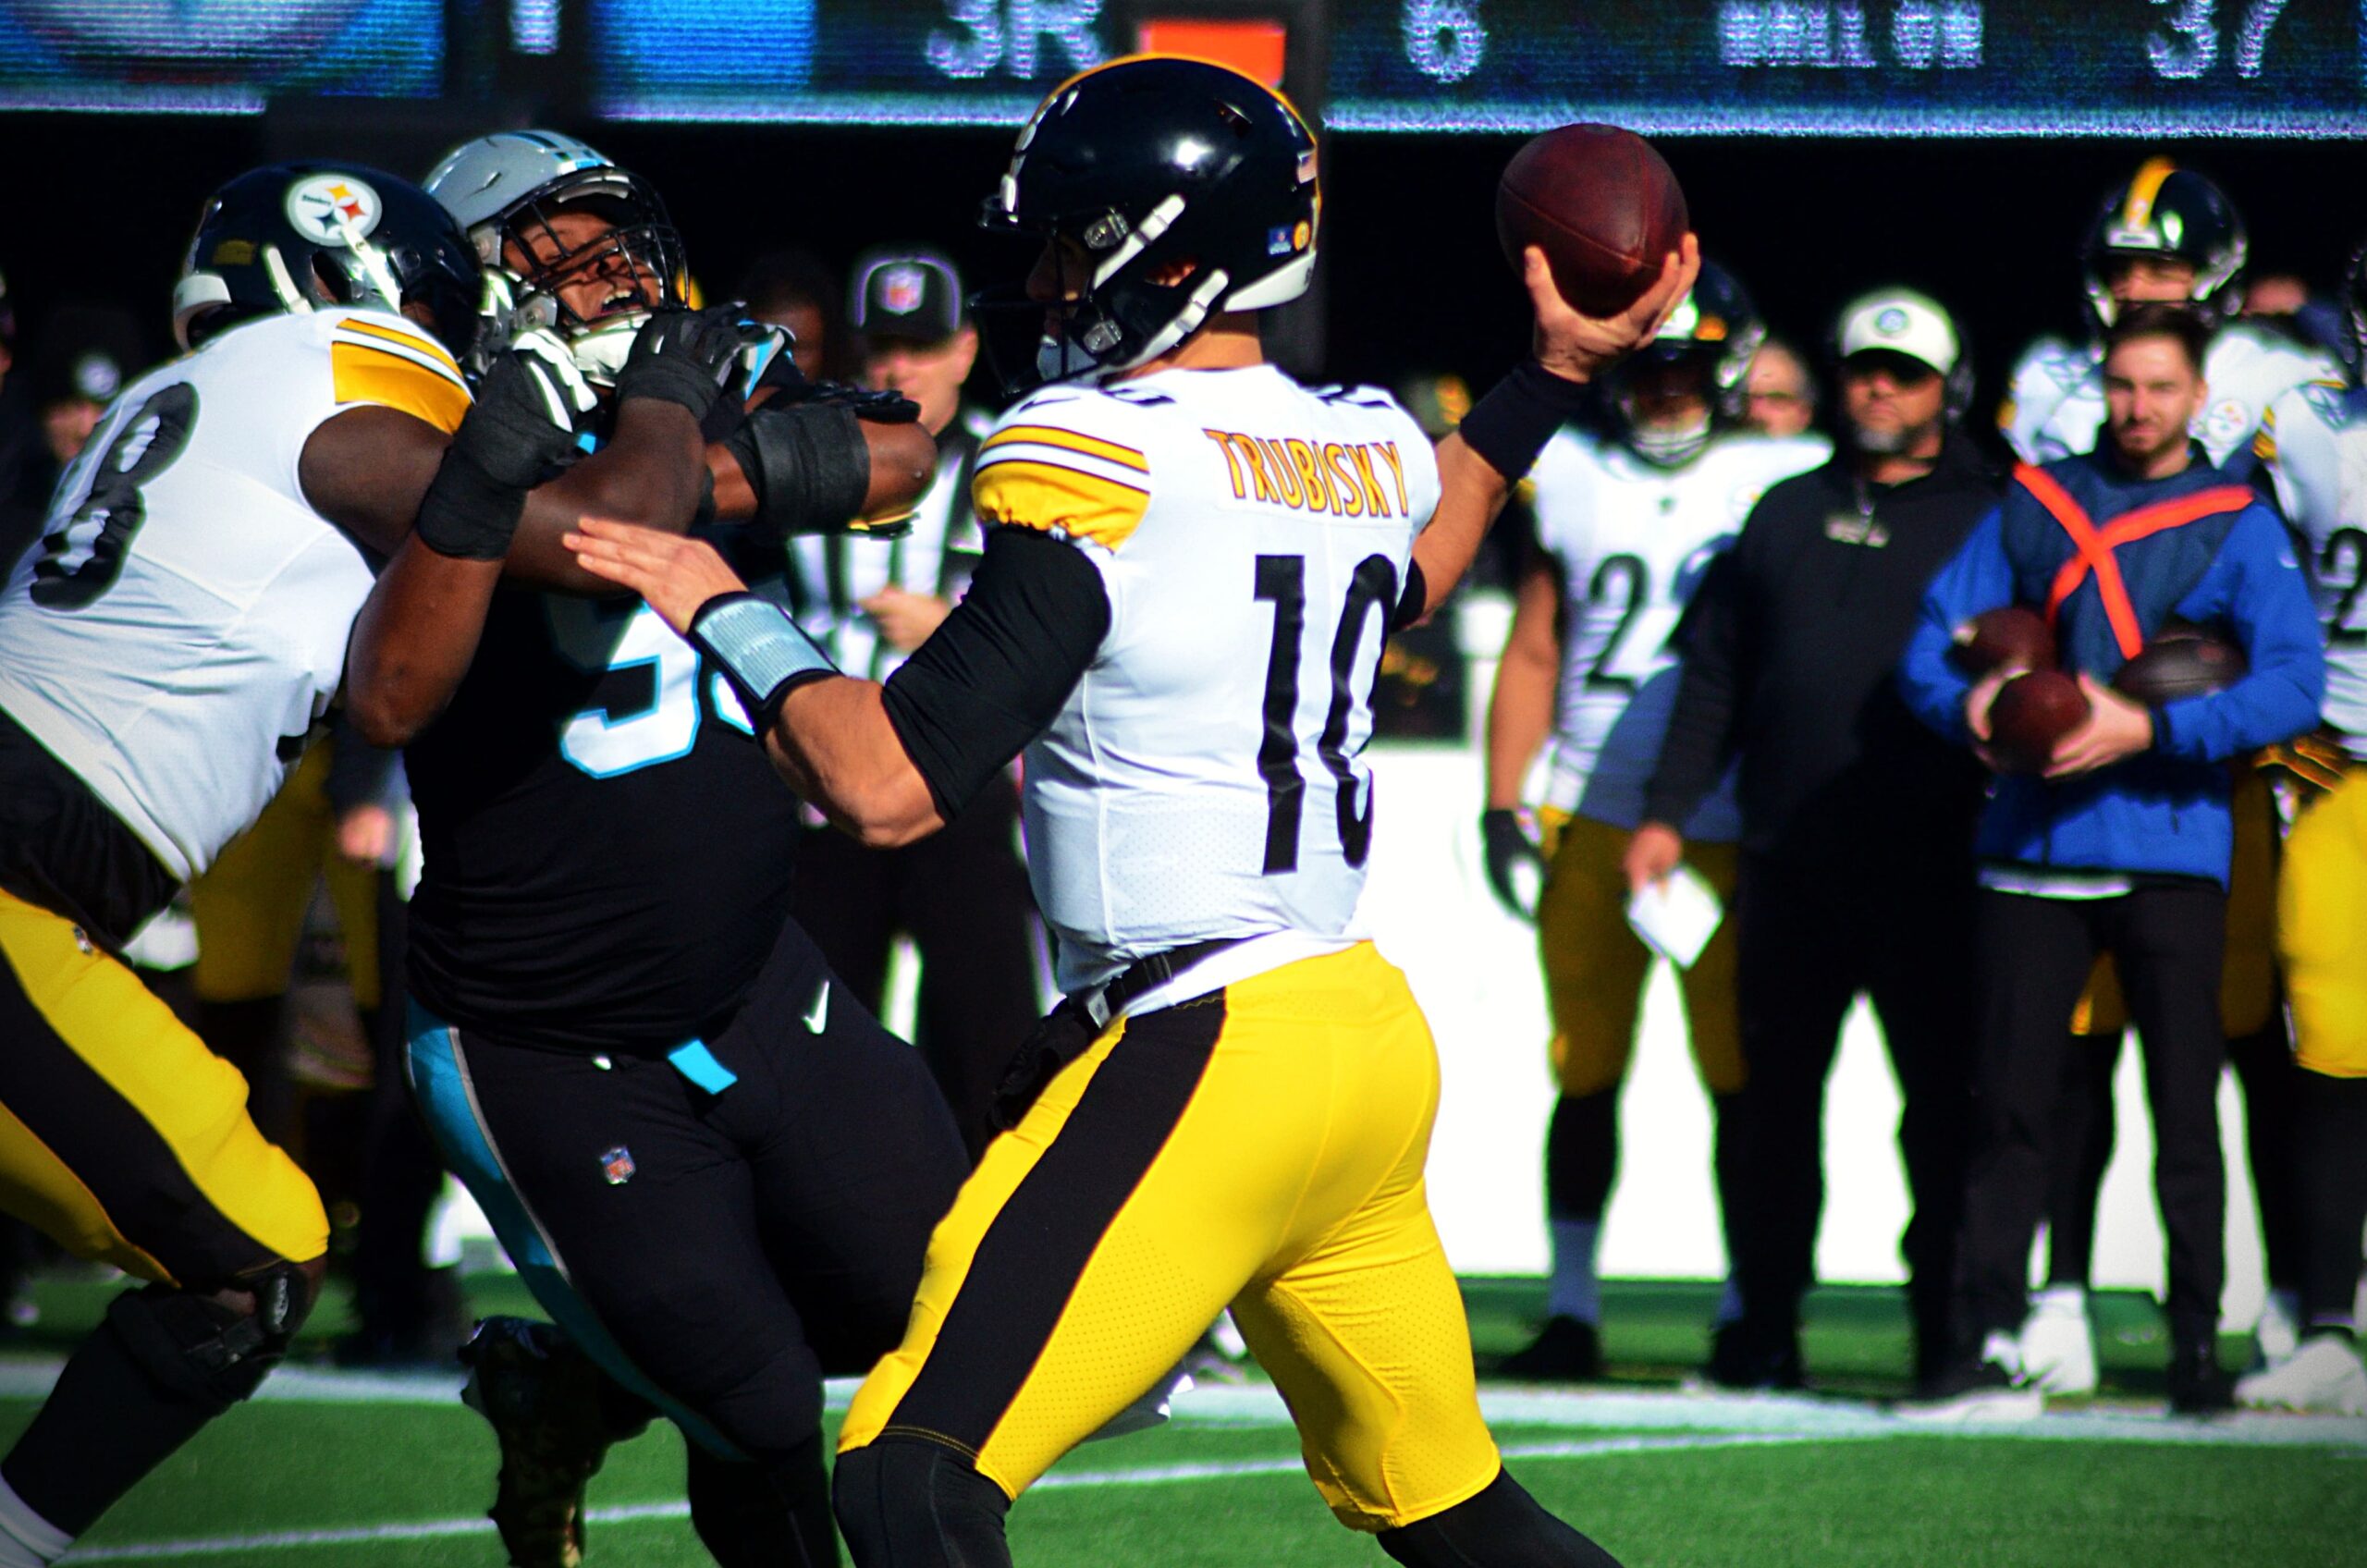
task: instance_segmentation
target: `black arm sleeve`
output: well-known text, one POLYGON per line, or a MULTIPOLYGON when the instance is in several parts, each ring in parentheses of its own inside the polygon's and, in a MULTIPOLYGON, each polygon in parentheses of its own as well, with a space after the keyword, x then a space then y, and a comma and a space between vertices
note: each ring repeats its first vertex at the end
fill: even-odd
POLYGON ((1711 562, 1673 639, 1683 660, 1678 692, 1654 774, 1645 792, 1644 817, 1680 827, 1721 780, 1734 753, 1733 732, 1738 709, 1744 614, 1742 545, 1738 545, 1711 562))
POLYGON ((993 528, 967 594, 943 623, 884 684, 885 712, 943 815, 950 820, 1012 759, 1052 722, 1110 632, 1110 607, 1099 573, 1080 549, 1063 541, 1020 527, 993 528))
POLYGON ((325 791, 333 814, 340 816, 360 805, 374 802, 384 795, 399 753, 392 749, 374 747, 363 740, 344 708, 338 709, 333 721, 329 738, 332 748, 325 791))

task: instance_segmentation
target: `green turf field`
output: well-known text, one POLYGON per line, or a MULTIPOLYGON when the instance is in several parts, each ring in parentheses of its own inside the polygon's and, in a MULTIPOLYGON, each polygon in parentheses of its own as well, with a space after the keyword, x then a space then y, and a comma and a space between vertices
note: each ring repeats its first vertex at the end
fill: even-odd
MULTIPOLYGON (((1499 1439, 1529 1488, 1632 1564, 2207 1564, 2367 1565, 2367 1424, 2252 1416, 2210 1424, 2164 1419, 2149 1366, 2161 1354, 2149 1305, 2125 1301, 2106 1315, 2106 1356, 2115 1375, 2100 1401, 2023 1429, 1972 1436, 1902 1431, 1870 1395, 1896 1391, 1906 1341, 1895 1306, 1881 1292, 1824 1292, 1817 1300, 1808 1357, 1825 1397, 1739 1399, 1680 1392, 1676 1375, 1698 1357, 1711 1294, 1705 1287, 1613 1287, 1606 1305, 1615 1379, 1606 1391, 1487 1390, 1499 1439)), ((495 1452, 488 1430, 429 1378, 362 1380, 303 1371, 216 1425, 92 1532, 74 1560, 276 1568, 319 1562, 385 1568, 497 1565, 501 1555, 479 1512, 490 1496, 495 1452)), ((1021 1563, 1166 1568, 1386 1562, 1374 1547, 1332 1524, 1298 1469, 1294 1441, 1269 1390, 1254 1384, 1187 1396, 1168 1428, 1081 1450, 1014 1512, 1012 1537, 1021 1563)), ((663 1430, 617 1450, 593 1490, 592 1568, 657 1568, 705 1562, 683 1514, 679 1441, 663 1430)), ((0 1422, 11 1433, 29 1416, 43 1368, 105 1292, 94 1285, 45 1287, 43 1325, 0 1365, 0 1422)), ((1468 1288, 1482 1361, 1518 1343, 1540 1297, 1537 1281, 1472 1281, 1468 1288)), ((479 1291, 482 1310, 519 1305, 508 1285, 479 1291)), ((340 1326, 332 1303, 317 1330, 340 1326)))

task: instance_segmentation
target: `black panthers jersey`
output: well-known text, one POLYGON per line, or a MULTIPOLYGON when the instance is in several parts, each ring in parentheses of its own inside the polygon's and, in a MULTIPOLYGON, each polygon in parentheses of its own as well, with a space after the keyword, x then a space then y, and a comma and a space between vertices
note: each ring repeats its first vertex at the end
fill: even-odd
POLYGON ((505 587, 496 596, 474 663, 448 710, 405 753, 423 839, 424 876, 410 913, 410 977, 416 1000, 446 1021, 497 1037, 596 1050, 664 1051, 719 1029, 740 1004, 788 918, 798 804, 776 775, 723 678, 637 598, 593 600, 505 587))

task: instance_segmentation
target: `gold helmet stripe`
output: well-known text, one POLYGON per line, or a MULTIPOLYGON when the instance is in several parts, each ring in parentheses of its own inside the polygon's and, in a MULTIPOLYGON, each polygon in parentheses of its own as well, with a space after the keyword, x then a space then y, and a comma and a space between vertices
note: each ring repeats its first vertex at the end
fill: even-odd
POLYGON ((2149 227, 2152 223, 2152 207, 2165 180, 2177 170, 2177 165, 2167 157, 2154 157, 2145 162, 2131 181, 2121 216, 2121 227, 2128 228, 2149 227))

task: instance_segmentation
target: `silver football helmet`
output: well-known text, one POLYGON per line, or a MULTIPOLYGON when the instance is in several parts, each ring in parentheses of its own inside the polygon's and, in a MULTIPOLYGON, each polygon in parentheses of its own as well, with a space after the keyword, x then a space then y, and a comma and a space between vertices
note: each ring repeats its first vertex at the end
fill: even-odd
POLYGON ((453 150, 428 177, 424 186, 460 225, 485 264, 486 285, 481 348, 489 355, 526 331, 548 330, 567 344, 577 366, 595 386, 610 386, 635 337, 654 309, 685 306, 690 286, 681 240, 654 189, 582 141, 557 132, 531 130, 484 135, 453 150), (568 303, 571 294, 581 305, 585 283, 605 284, 608 292, 588 310, 568 303), (607 226, 587 238, 581 224, 560 220, 585 214, 607 226))

